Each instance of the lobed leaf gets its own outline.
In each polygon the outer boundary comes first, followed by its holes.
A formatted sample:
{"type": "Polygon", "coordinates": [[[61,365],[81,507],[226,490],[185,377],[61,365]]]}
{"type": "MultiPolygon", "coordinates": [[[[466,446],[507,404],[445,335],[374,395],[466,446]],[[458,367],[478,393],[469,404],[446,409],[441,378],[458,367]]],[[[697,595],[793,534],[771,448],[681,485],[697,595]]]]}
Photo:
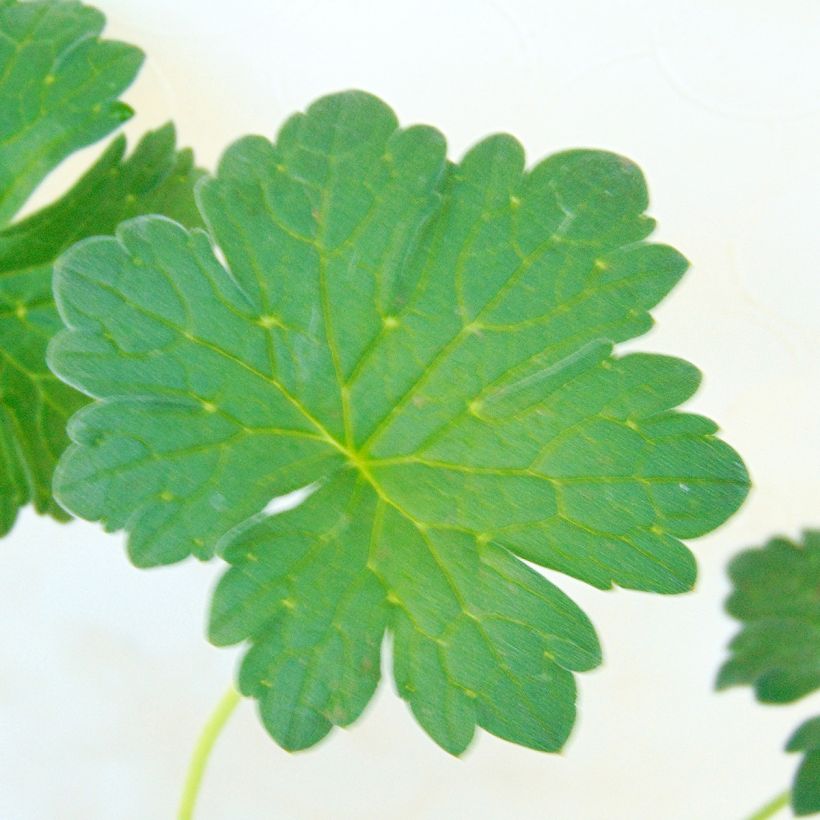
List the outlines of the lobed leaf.
{"type": "Polygon", "coordinates": [[[613,355],[612,345],[649,330],[651,310],[679,280],[687,264],[674,249],[644,241],[653,228],[642,173],[624,158],[598,151],[564,151],[526,170],[522,148],[511,136],[489,136],[456,164],[447,161],[443,136],[429,127],[400,128],[392,111],[367,93],[349,92],[324,98],[286,122],[275,143],[249,136],[228,149],[215,175],[196,190],[207,233],[154,216],[128,221],[113,238],[86,239],[60,259],[54,287],[67,329],[52,341],[49,361],[56,374],[97,400],[74,417],[55,483],[61,503],[80,516],[128,531],[131,560],[144,567],[219,553],[231,564],[215,593],[209,634],[216,644],[251,642],[240,673],[240,690],[258,699],[264,725],[285,748],[304,748],[360,715],[379,680],[382,636],[392,635],[395,683],[421,725],[445,750],[460,754],[478,726],[514,742],[550,752],[561,748],[575,719],[575,673],[600,662],[598,640],[584,613],[520,557],[608,589],[612,584],[665,593],[685,592],[695,580],[694,559],[680,540],[713,530],[740,505],[749,485],[740,457],[716,437],[712,421],[673,409],[695,391],[700,375],[684,361],[649,354],[613,355]],[[307,486],[314,490],[301,506],[278,516],[264,513],[269,500],[307,486]]]}
{"type": "Polygon", "coordinates": [[[820,599],[816,593],[820,586],[820,531],[807,531],[801,545],[784,538],[773,538],[763,548],[744,551],[732,561],[728,570],[734,589],[726,604],[728,613],[743,623],[743,629],[730,644],[730,657],[720,670],[717,683],[719,689],[737,685],[752,685],[759,700],[772,703],[788,703],[820,688],[820,599]]]}
{"type": "MultiPolygon", "coordinates": [[[[787,704],[820,689],[820,531],[805,531],[801,544],[782,537],[772,539],[761,548],[743,551],[731,563],[728,570],[734,588],[726,604],[728,613],[742,622],[743,628],[730,644],[730,658],[723,664],[717,679],[718,690],[738,685],[753,686],[758,701],[787,704]]],[[[791,795],[792,808],[798,816],[820,812],[820,718],[813,718],[801,725],[787,743],[786,751],[804,751],[805,755],[796,774],[791,795]]]]}

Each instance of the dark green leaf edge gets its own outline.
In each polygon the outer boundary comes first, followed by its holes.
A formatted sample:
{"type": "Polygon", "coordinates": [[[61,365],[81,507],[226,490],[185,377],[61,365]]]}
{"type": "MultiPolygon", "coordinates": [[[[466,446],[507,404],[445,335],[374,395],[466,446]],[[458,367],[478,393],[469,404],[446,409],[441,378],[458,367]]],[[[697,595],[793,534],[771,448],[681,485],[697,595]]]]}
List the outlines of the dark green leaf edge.
{"type": "Polygon", "coordinates": [[[31,502],[36,512],[64,522],[71,517],[53,497],[51,483],[57,461],[70,442],[65,429],[70,416],[89,401],[87,397],[58,381],[46,366],[46,347],[51,337],[61,326],[52,294],[52,263],[56,256],[83,237],[113,232],[121,221],[146,212],[165,212],[192,226],[200,223],[192,191],[202,171],[195,167],[191,150],[176,151],[175,129],[170,123],[144,136],[129,157],[124,136],[116,138],[90,170],[60,200],[0,232],[0,340],[3,363],[0,367],[0,537],[11,531],[19,510],[31,502]]]}
{"type": "Polygon", "coordinates": [[[803,723],[790,738],[786,746],[787,752],[805,752],[804,756],[795,774],[791,795],[791,803],[796,815],[801,816],[820,813],[820,717],[814,717],[803,723]]]}

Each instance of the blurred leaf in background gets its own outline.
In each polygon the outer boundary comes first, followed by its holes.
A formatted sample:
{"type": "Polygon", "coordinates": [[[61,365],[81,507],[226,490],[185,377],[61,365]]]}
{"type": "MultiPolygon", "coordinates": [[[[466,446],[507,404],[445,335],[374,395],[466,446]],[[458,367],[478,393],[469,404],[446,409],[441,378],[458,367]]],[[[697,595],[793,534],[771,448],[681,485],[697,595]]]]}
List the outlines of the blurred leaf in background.
{"type": "MultiPolygon", "coordinates": [[[[820,689],[820,531],[805,531],[802,542],[796,542],[780,537],[772,539],[763,547],[742,552],[730,563],[729,570],[733,591],[726,604],[727,612],[743,623],[743,628],[730,644],[730,656],[719,672],[717,683],[719,689],[740,685],[752,686],[758,699],[765,703],[790,703],[820,689]]],[[[787,751],[803,751],[805,755],[796,775],[791,798],[795,814],[802,815],[820,812],[820,718],[814,718],[801,725],[788,742],[787,751]]]]}

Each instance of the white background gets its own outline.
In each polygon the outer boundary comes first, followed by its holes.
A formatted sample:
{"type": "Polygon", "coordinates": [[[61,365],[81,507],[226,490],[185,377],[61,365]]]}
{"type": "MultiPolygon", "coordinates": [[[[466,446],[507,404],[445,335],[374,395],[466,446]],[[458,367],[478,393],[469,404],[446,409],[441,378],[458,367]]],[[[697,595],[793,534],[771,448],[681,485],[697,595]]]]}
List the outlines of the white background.
{"type": "MultiPolygon", "coordinates": [[[[746,457],[756,488],[740,515],[718,532],[693,544],[701,568],[697,591],[674,599],[620,591],[607,594],[558,578],[597,624],[607,657],[603,668],[581,677],[580,720],[564,754],[551,756],[520,749],[482,733],[462,761],[447,757],[417,727],[387,681],[363,719],[309,752],[288,756],[263,733],[250,703],[243,703],[218,744],[201,796],[199,820],[423,818],[427,820],[555,818],[565,820],[734,820],[786,786],[797,761],[780,750],[799,718],[817,711],[817,699],[788,707],[760,707],[745,689],[717,695],[711,685],[734,626],[722,613],[726,561],[740,548],[820,522],[820,357],[820,2],[691,0],[394,2],[232,0],[100,0],[112,35],[142,45],[150,59],[128,98],[139,113],[127,130],[133,136],[172,117],[204,165],[213,165],[225,144],[248,131],[272,136],[287,115],[327,92],[356,86],[380,94],[405,122],[435,123],[448,136],[453,158],[489,131],[507,130],[519,136],[533,161],[560,148],[584,146],[612,149],[635,159],[647,174],[660,237],[681,249],[694,262],[690,274],[656,312],[657,327],[631,347],[683,356],[705,371],[705,384],[690,407],[720,421],[726,438],[746,457]]],[[[144,572],[129,566],[120,539],[88,524],[59,526],[26,513],[2,547],[0,672],[0,819],[11,820],[162,820],[172,818],[191,747],[202,723],[231,678],[237,654],[209,647],[203,638],[204,612],[219,567],[194,564],[144,572]]],[[[85,152],[58,172],[48,189],[62,187],[94,153],[85,152]]]]}

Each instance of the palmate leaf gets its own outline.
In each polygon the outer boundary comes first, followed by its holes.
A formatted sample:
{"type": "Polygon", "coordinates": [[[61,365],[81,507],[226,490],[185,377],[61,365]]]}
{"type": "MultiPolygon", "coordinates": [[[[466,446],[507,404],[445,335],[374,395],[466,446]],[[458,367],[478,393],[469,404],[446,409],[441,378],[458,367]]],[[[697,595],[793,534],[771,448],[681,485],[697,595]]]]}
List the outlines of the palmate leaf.
{"type": "MultiPolygon", "coordinates": [[[[820,531],[806,531],[801,544],[782,538],[773,538],[764,547],[743,552],[732,561],[729,568],[733,591],[726,605],[728,613],[743,623],[743,629],[730,643],[731,656],[721,668],[717,683],[719,690],[740,684],[753,686],[758,700],[769,703],[789,703],[820,689],[820,539],[820,531]]],[[[792,792],[792,804],[796,814],[802,815],[820,812],[820,717],[805,722],[787,743],[787,750],[806,752],[797,774],[792,792]]]]}
{"type": "Polygon", "coordinates": [[[32,501],[37,511],[62,519],[68,517],[51,496],[51,480],[58,457],[68,443],[65,428],[67,418],[88,400],[53,377],[45,363],[46,342],[61,325],[51,294],[52,265],[57,256],[78,239],[113,231],[120,220],[144,213],[164,212],[190,225],[200,224],[191,189],[198,176],[189,151],[176,153],[173,127],[167,126],[146,136],[129,159],[124,159],[125,139],[116,139],[94,166],[62,199],[31,217],[12,225],[6,224],[44,176],[71,152],[104,136],[131,114],[116,98],[138,71],[142,56],[136,48],[98,39],[104,20],[98,12],[75,3],[49,2],[0,3],[0,535],[10,531],[20,507],[32,501]]]}
{"type": "Polygon", "coordinates": [[[87,240],[61,258],[55,284],[66,329],[50,347],[50,364],[62,378],[99,399],[69,424],[73,444],[57,468],[56,485],[60,501],[79,515],[128,532],[131,558],[143,567],[220,553],[232,564],[215,593],[209,634],[217,645],[251,641],[240,674],[241,691],[258,698],[263,723],[285,748],[303,748],[359,716],[378,682],[384,630],[392,634],[395,682],[425,730],[449,752],[461,753],[479,725],[503,738],[544,751],[560,749],[574,721],[575,671],[590,669],[601,656],[588,618],[559,590],[515,555],[606,588],[612,585],[669,593],[690,589],[696,573],[692,556],[678,539],[708,532],[735,511],[748,490],[746,469],[707,419],[671,411],[695,391],[699,374],[684,361],[649,355],[612,356],[612,343],[644,333],[652,323],[647,313],[681,277],[686,263],[672,248],[642,242],[653,227],[640,170],[619,156],[590,150],[559,153],[526,172],[521,145],[505,134],[484,139],[457,166],[446,162],[443,136],[429,127],[399,128],[391,110],[368,94],[349,92],[322,99],[284,125],[275,145],[260,137],[243,138],[226,152],[216,177],[199,183],[198,199],[210,236],[153,216],[124,224],[115,238],[87,240]],[[313,492],[300,507],[279,515],[259,514],[271,499],[309,485],[313,492]]]}

